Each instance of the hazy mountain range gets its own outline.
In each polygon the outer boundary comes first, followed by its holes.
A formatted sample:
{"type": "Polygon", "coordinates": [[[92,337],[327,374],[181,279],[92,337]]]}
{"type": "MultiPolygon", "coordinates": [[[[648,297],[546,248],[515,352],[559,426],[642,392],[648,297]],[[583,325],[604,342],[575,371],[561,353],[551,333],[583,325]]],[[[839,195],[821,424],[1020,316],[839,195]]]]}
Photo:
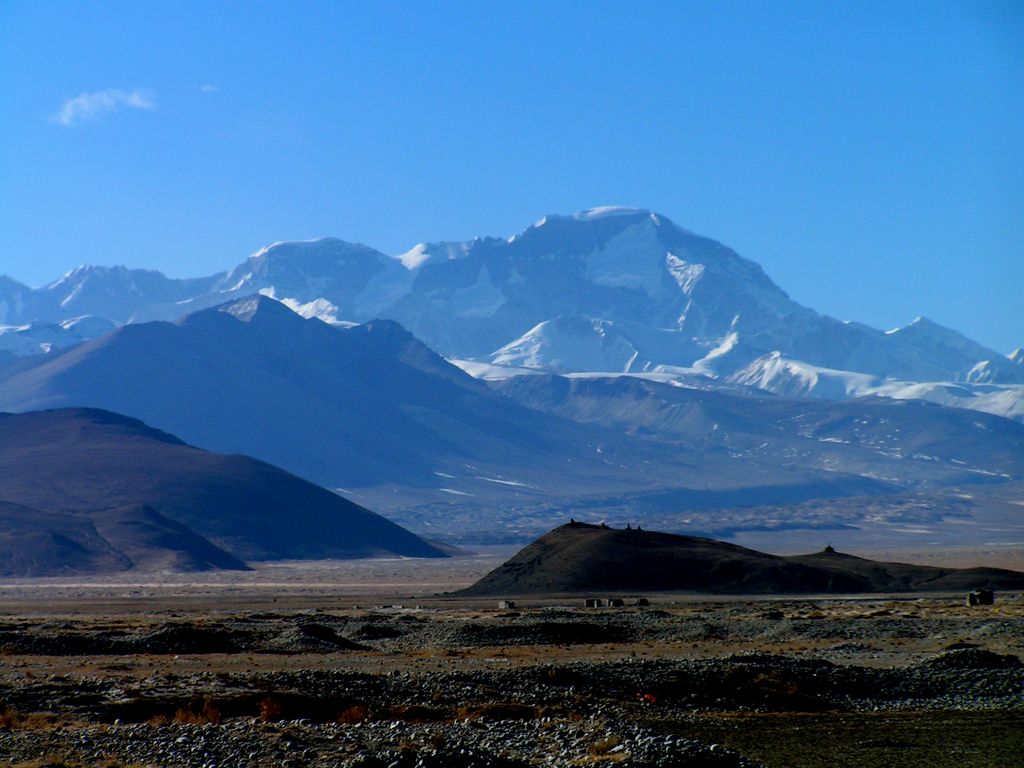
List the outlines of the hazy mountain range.
{"type": "Polygon", "coordinates": [[[929,526],[984,502],[988,486],[1003,487],[1024,477],[1024,425],[999,417],[919,403],[879,399],[838,402],[779,397],[740,387],[725,391],[684,387],[657,374],[622,376],[536,374],[493,381],[477,380],[441,357],[391,320],[341,327],[301,316],[274,300],[257,294],[177,320],[125,325],[101,338],[51,354],[17,358],[0,365],[0,410],[20,411],[87,406],[126,414],[205,449],[250,455],[338,492],[415,530],[472,542],[528,539],[576,511],[720,534],[752,528],[839,527],[863,523],[866,516],[891,526],[895,520],[929,526]],[[886,500],[882,513],[864,499],[886,500]]]}
{"type": "Polygon", "coordinates": [[[1024,353],[1001,354],[923,318],[890,332],[823,316],[792,301],[757,265],[718,242],[683,230],[661,214],[636,209],[602,208],[567,216],[548,216],[514,237],[422,244],[394,258],[368,247],[330,238],[269,245],[227,273],[179,281],[153,271],[83,265],[43,288],[31,289],[7,277],[0,281],[0,349],[19,355],[50,351],[96,336],[104,329],[100,320],[71,334],[63,327],[84,315],[119,324],[157,319],[173,320],[187,313],[257,292],[278,298],[301,314],[336,322],[363,322],[379,318],[394,319],[434,350],[492,378],[526,370],[649,372],[755,387],[779,394],[843,399],[866,395],[922,399],[1024,419],[1024,353]]]}
{"type": "Polygon", "coordinates": [[[336,240],[273,244],[226,274],[177,281],[149,271],[85,266],[38,290],[0,279],[0,411],[86,407],[126,414],[206,450],[246,454],[346,496],[417,532],[467,543],[530,539],[577,512],[619,523],[640,520],[666,530],[729,536],[745,531],[834,530],[883,539],[1001,540],[1018,535],[1024,492],[1024,354],[1002,355],[923,319],[890,333],[820,315],[793,302],[756,265],[718,243],[685,231],[658,214],[630,209],[598,209],[571,216],[549,216],[513,238],[421,245],[397,257],[336,240]],[[933,405],[924,399],[1017,418],[933,405]]]}

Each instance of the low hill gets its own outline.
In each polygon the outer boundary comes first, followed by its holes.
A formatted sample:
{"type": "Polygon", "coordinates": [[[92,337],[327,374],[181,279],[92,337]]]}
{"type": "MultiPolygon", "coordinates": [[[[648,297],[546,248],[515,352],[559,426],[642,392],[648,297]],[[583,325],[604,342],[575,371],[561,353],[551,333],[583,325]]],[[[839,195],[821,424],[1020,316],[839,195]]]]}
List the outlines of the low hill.
{"type": "Polygon", "coordinates": [[[630,529],[612,529],[603,526],[572,522],[544,535],[460,594],[467,595],[510,595],[576,593],[598,591],[636,592],[675,591],[745,594],[778,593],[846,593],[960,590],[983,588],[1024,590],[1024,573],[994,568],[957,569],[877,562],[829,551],[807,556],[781,557],[706,538],[630,529]]]}
{"type": "Polygon", "coordinates": [[[398,525],[335,494],[270,465],[245,456],[211,453],[188,445],[177,438],[122,415],[96,409],[76,408],[18,414],[0,414],[0,576],[113,571],[139,567],[184,570],[245,567],[244,560],[363,557],[381,555],[442,557],[446,554],[398,525]]]}

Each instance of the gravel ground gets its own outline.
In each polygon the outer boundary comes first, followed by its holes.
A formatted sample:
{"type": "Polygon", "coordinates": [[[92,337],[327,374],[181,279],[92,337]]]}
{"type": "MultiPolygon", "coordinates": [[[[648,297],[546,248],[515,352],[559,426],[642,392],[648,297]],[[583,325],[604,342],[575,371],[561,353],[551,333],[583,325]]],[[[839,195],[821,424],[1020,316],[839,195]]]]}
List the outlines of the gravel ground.
{"type": "Polygon", "coordinates": [[[473,768],[539,765],[561,766],[606,760],[624,766],[702,766],[726,768],[756,766],[730,750],[677,736],[655,734],[633,726],[615,727],[594,720],[521,722],[507,721],[424,724],[409,723],[315,724],[301,721],[266,724],[250,719],[219,725],[176,725],[172,726],[128,725],[77,730],[70,739],[62,732],[40,733],[16,732],[0,735],[0,747],[10,760],[28,759],[48,754],[61,754],[65,760],[90,765],[106,760],[164,766],[331,766],[473,768]]]}
{"type": "MultiPolygon", "coordinates": [[[[733,603],[600,611],[555,607],[510,611],[454,608],[222,613],[178,611],[84,616],[7,616],[0,624],[0,765],[208,766],[519,766],[611,764],[626,766],[751,766],[755,763],[699,734],[701,718],[841,717],[844,724],[881,716],[926,715],[940,723],[950,713],[1024,713],[1024,600],[1011,600],[986,611],[968,611],[954,601],[931,599],[921,601],[733,603]]],[[[874,737],[880,755],[891,740],[874,737]]]]}

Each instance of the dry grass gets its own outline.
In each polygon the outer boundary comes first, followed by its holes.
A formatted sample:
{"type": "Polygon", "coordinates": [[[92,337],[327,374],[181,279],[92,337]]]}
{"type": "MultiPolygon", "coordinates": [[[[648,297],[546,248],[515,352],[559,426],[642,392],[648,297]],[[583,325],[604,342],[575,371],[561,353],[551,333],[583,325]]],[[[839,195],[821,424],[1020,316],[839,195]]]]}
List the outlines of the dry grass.
{"type": "Polygon", "coordinates": [[[187,707],[178,709],[174,715],[173,722],[177,724],[189,724],[197,725],[214,724],[221,724],[222,716],[220,710],[214,705],[211,697],[205,696],[201,700],[192,703],[187,707]]]}
{"type": "Polygon", "coordinates": [[[492,720],[515,720],[522,721],[539,719],[542,715],[541,710],[535,706],[511,702],[496,702],[485,704],[459,707],[458,713],[459,719],[479,719],[484,718],[492,720]]]}
{"type": "Polygon", "coordinates": [[[624,749],[620,748],[622,744],[622,739],[616,735],[611,735],[592,744],[588,749],[588,756],[574,761],[575,765],[587,765],[616,763],[624,761],[629,758],[629,753],[624,749]]]}
{"type": "Polygon", "coordinates": [[[593,756],[602,756],[610,753],[622,743],[622,739],[616,735],[611,735],[594,743],[588,748],[588,752],[593,756]]]}
{"type": "Polygon", "coordinates": [[[365,706],[359,705],[355,705],[347,708],[340,713],[336,721],[341,724],[354,724],[363,722],[369,718],[369,711],[365,706]]]}
{"type": "Polygon", "coordinates": [[[261,722],[273,722],[281,719],[283,706],[276,700],[268,696],[259,702],[259,714],[261,722]]]}
{"type": "Polygon", "coordinates": [[[64,720],[57,715],[52,713],[37,712],[24,714],[9,706],[5,706],[0,713],[0,729],[9,730],[34,731],[39,730],[49,730],[64,724],[64,720]]]}
{"type": "Polygon", "coordinates": [[[125,763],[113,758],[105,759],[97,763],[83,763],[78,760],[54,754],[27,761],[9,764],[11,768],[142,768],[139,763],[125,763]]]}

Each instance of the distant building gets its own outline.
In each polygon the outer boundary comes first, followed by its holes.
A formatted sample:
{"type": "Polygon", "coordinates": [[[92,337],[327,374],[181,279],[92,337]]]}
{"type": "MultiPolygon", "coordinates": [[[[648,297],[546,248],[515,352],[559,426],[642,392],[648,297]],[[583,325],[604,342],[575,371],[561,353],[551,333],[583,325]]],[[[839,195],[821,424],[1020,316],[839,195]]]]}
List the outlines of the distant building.
{"type": "Polygon", "coordinates": [[[986,605],[994,605],[994,594],[993,590],[985,589],[979,589],[967,594],[967,606],[986,605]]]}

